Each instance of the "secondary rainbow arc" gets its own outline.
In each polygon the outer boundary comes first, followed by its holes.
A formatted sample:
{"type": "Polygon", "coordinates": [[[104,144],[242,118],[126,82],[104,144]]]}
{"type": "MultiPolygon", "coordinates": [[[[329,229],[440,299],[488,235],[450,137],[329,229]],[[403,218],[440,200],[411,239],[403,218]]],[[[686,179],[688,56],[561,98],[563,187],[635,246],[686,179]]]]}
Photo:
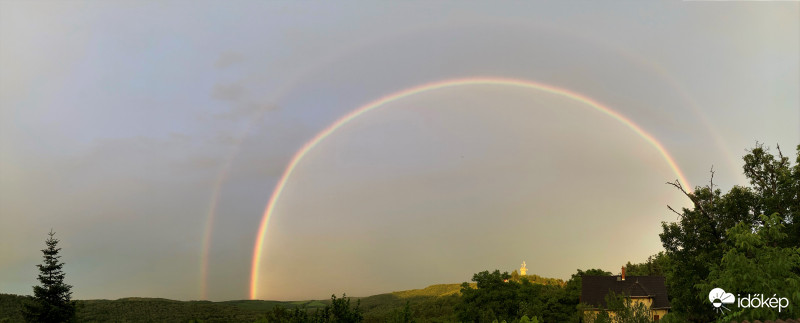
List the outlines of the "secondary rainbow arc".
{"type": "Polygon", "coordinates": [[[661,143],[631,120],[619,113],[586,96],[564,89],[531,81],[518,79],[494,77],[475,77],[469,78],[452,79],[429,83],[413,87],[381,97],[352,111],[331,124],[308,141],[294,154],[275,187],[263,214],[259,227],[253,250],[250,283],[250,299],[257,299],[260,265],[264,242],[270,218],[288,180],[296,167],[306,154],[322,141],[344,125],[367,112],[380,107],[388,103],[418,94],[445,88],[472,85],[488,85],[516,87],[537,90],[569,98],[585,104],[620,122],[633,131],[658,151],[667,164],[682,183],[691,188],[691,186],[673,158],[661,143]]]}

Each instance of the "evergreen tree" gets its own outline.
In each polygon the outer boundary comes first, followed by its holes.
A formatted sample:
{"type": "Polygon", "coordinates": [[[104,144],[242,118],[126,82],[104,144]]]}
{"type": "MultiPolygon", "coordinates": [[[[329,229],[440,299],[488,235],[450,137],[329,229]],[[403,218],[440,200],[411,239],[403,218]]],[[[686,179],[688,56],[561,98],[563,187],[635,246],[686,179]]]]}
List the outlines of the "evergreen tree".
{"type": "Polygon", "coordinates": [[[46,241],[47,248],[42,250],[44,259],[43,264],[37,265],[39,272],[38,279],[41,285],[33,287],[34,295],[31,302],[25,305],[22,313],[28,322],[69,322],[74,321],[76,309],[75,302],[71,300],[71,291],[72,286],[64,283],[65,274],[63,271],[64,264],[59,261],[60,256],[58,254],[61,248],[56,248],[59,240],[54,238],[55,233],[51,230],[46,241]]]}

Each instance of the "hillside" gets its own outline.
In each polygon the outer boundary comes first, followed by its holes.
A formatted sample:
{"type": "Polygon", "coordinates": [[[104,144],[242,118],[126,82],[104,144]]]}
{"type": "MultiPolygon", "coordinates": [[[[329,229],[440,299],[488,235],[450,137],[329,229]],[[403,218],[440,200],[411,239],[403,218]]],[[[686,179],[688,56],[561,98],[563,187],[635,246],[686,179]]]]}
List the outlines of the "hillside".
{"type": "Polygon", "coordinates": [[[458,300],[460,288],[460,284],[437,284],[421,289],[416,289],[375,295],[367,297],[358,298],[361,302],[361,306],[364,311],[364,317],[366,322],[385,322],[402,309],[407,301],[413,313],[415,311],[415,317],[423,318],[429,322],[445,322],[455,320],[455,315],[454,308],[458,300]]]}
{"type": "MultiPolygon", "coordinates": [[[[265,312],[277,305],[288,307],[295,307],[291,303],[274,301],[248,301],[250,300],[221,302],[199,301],[179,301],[157,298],[123,298],[115,300],[78,300],[77,317],[79,322],[189,322],[193,320],[201,320],[205,322],[254,322],[265,312]]],[[[0,322],[22,322],[22,317],[18,312],[27,297],[18,295],[0,294],[0,322]]]]}
{"type": "MultiPolygon", "coordinates": [[[[215,302],[209,301],[179,301],[160,298],[144,298],[132,297],[113,300],[78,300],[77,316],[79,322],[242,322],[255,322],[274,307],[279,306],[287,308],[303,307],[311,311],[318,309],[330,304],[330,300],[284,301],[239,300],[215,302]]],[[[453,321],[455,317],[454,308],[460,293],[461,284],[437,284],[420,289],[404,290],[364,297],[352,297],[353,301],[360,300],[366,322],[384,322],[398,313],[408,303],[415,316],[421,318],[420,322],[440,322],[453,321]]],[[[0,322],[21,322],[22,318],[19,311],[27,297],[13,294],[0,294],[0,322]]],[[[538,278],[534,280],[532,275],[531,280],[541,283],[552,283],[556,280],[538,278]]]]}
{"type": "MultiPolygon", "coordinates": [[[[194,320],[205,322],[253,322],[262,317],[264,313],[279,305],[287,308],[304,307],[310,310],[321,308],[331,302],[327,300],[293,301],[288,302],[255,300],[242,300],[215,302],[207,301],[180,301],[158,298],[143,298],[133,297],[114,300],[78,300],[78,322],[190,322],[194,320]]],[[[460,284],[438,284],[421,289],[407,290],[352,299],[361,301],[361,306],[364,310],[367,321],[380,321],[405,305],[407,300],[413,308],[432,317],[449,316],[453,313],[452,307],[455,303],[460,288],[460,284]]],[[[19,311],[27,296],[8,294],[0,294],[0,322],[21,322],[22,317],[19,311]]]]}

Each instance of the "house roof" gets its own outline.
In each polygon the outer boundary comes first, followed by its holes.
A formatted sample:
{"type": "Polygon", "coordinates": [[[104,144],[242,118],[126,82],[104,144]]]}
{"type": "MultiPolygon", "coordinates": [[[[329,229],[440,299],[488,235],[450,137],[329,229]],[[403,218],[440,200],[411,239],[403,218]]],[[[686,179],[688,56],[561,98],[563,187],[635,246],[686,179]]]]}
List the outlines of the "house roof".
{"type": "Polygon", "coordinates": [[[670,308],[670,305],[665,285],[665,278],[662,276],[626,276],[626,280],[622,281],[619,276],[582,276],[581,302],[589,305],[606,307],[605,296],[611,292],[618,294],[625,294],[634,298],[641,297],[653,297],[652,309],[666,308],[670,308]]]}

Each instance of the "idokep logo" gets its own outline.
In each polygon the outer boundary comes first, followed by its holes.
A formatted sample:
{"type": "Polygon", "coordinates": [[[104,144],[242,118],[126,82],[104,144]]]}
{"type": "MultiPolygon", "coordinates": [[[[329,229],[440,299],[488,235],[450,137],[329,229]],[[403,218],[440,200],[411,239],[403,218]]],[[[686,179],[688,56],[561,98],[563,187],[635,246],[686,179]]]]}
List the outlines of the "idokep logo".
{"type": "Polygon", "coordinates": [[[765,294],[747,294],[743,296],[739,294],[735,296],[731,293],[726,293],[722,288],[714,288],[709,293],[709,299],[716,311],[721,313],[725,310],[731,311],[725,304],[734,304],[740,308],[777,308],[780,313],[783,308],[787,308],[789,305],[789,299],[784,297],[779,297],[775,294],[770,297],[765,298],[765,294]]]}
{"type": "Polygon", "coordinates": [[[719,288],[713,288],[710,292],[708,297],[713,306],[714,306],[715,310],[721,313],[724,309],[729,311],[731,310],[723,305],[725,304],[731,304],[735,302],[736,297],[730,293],[726,293],[723,289],[719,288]]]}

